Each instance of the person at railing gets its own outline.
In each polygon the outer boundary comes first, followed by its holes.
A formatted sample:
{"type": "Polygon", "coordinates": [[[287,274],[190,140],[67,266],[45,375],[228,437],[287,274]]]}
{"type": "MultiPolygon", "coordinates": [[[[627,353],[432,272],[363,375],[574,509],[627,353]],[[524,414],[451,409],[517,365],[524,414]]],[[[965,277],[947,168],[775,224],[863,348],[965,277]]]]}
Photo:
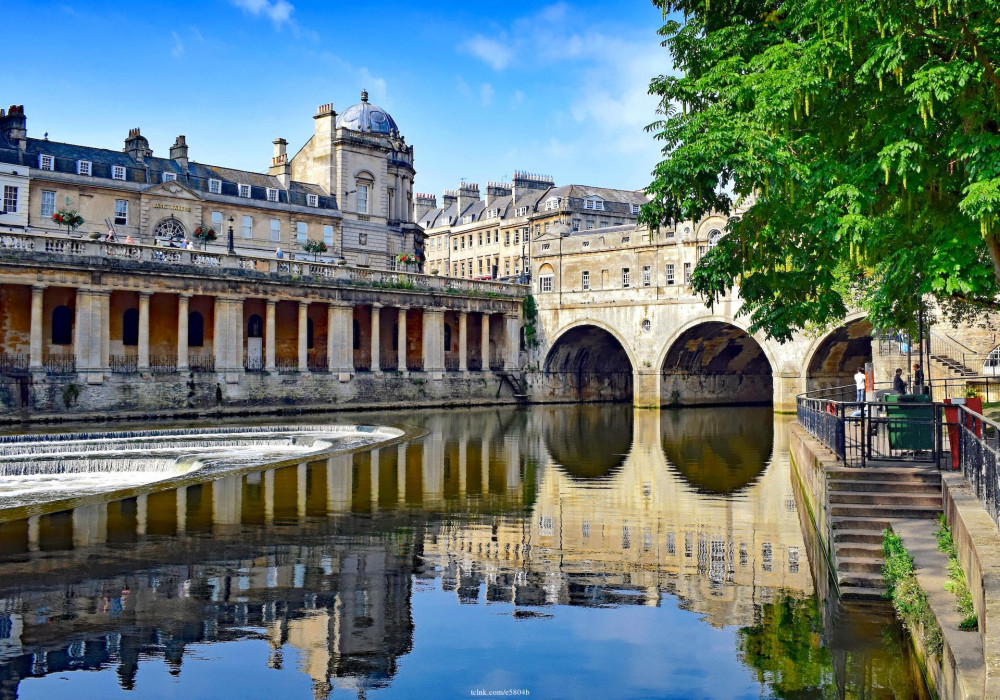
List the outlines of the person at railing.
{"type": "Polygon", "coordinates": [[[913,368],[914,373],[913,375],[914,393],[919,394],[924,393],[924,373],[919,363],[914,363],[913,368]]]}
{"type": "Polygon", "coordinates": [[[126,244],[130,245],[134,245],[135,241],[132,238],[130,234],[127,234],[125,241],[126,244]]]}
{"type": "Polygon", "coordinates": [[[863,368],[859,367],[854,377],[856,384],[856,402],[864,402],[865,400],[866,376],[863,368]]]}
{"type": "Polygon", "coordinates": [[[116,239],[115,234],[113,230],[109,230],[106,237],[105,241],[108,243],[113,243],[116,239]]]}
{"type": "Polygon", "coordinates": [[[187,250],[193,250],[194,248],[193,242],[189,239],[185,242],[184,248],[187,250]]]}
{"type": "Polygon", "coordinates": [[[907,388],[905,380],[902,377],[902,368],[896,368],[893,383],[893,391],[899,395],[903,395],[907,393],[907,388]]]}
{"type": "Polygon", "coordinates": [[[279,245],[276,249],[275,254],[275,258],[278,259],[283,259],[284,255],[282,250],[280,246],[279,245]]]}

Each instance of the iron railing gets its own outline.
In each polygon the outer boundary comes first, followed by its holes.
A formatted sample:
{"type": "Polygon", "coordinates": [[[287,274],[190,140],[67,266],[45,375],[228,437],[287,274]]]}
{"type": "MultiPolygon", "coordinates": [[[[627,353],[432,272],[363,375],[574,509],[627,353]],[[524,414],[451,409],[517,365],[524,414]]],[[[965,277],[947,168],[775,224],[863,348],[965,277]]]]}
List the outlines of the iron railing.
{"type": "Polygon", "coordinates": [[[489,360],[489,366],[491,371],[502,371],[504,368],[504,359],[502,354],[498,352],[491,352],[489,360]]]}
{"type": "Polygon", "coordinates": [[[446,356],[444,359],[445,370],[451,372],[455,372],[459,371],[460,364],[458,357],[450,357],[446,356]]]}
{"type": "Polygon", "coordinates": [[[248,355],[244,355],[244,370],[249,373],[263,373],[265,365],[264,358],[262,357],[251,357],[248,355]]]}
{"type": "Polygon", "coordinates": [[[383,371],[396,371],[398,368],[398,354],[395,352],[380,352],[379,365],[383,371]]]}
{"type": "Polygon", "coordinates": [[[998,478],[997,464],[1000,453],[1000,424],[976,413],[963,406],[957,406],[958,458],[959,464],[967,481],[994,522],[1000,525],[1000,482],[998,478]]]}
{"type": "Polygon", "coordinates": [[[10,375],[13,374],[23,374],[28,372],[30,356],[26,354],[16,354],[0,353],[0,374],[10,375]]]}
{"type": "Polygon", "coordinates": [[[327,372],[329,368],[328,357],[325,352],[310,352],[307,357],[307,364],[309,372],[327,372]]]}
{"type": "Polygon", "coordinates": [[[354,370],[359,371],[371,371],[371,357],[370,350],[366,349],[354,349],[353,354],[354,370]]]}
{"type": "Polygon", "coordinates": [[[74,353],[51,353],[43,356],[43,366],[48,374],[70,374],[76,372],[76,359],[74,353]]]}
{"type": "Polygon", "coordinates": [[[111,355],[109,359],[110,372],[120,374],[135,374],[138,370],[138,355],[111,355]]]}
{"type": "Polygon", "coordinates": [[[173,373],[177,371],[177,356],[150,356],[149,361],[149,370],[154,373],[173,373]]]}
{"type": "Polygon", "coordinates": [[[474,372],[482,371],[482,361],[481,357],[470,357],[468,360],[468,367],[469,371],[476,371],[474,372]]]}
{"type": "Polygon", "coordinates": [[[207,372],[213,372],[215,369],[215,356],[210,354],[189,355],[189,370],[196,373],[207,372]]]}
{"type": "Polygon", "coordinates": [[[406,366],[408,371],[423,371],[423,358],[419,357],[412,357],[408,356],[406,360],[406,366]]]}
{"type": "Polygon", "coordinates": [[[275,367],[280,372],[295,372],[299,370],[298,362],[298,358],[294,356],[279,356],[281,355],[275,357],[275,367]]]}

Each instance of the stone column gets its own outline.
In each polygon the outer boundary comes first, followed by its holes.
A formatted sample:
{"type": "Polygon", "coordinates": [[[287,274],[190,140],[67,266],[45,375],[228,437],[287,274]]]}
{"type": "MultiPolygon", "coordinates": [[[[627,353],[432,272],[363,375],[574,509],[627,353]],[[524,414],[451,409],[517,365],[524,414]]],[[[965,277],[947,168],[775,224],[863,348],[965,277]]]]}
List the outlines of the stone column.
{"type": "Polygon", "coordinates": [[[188,370],[189,366],[189,350],[188,339],[189,329],[188,325],[189,319],[189,302],[191,294],[180,294],[178,297],[177,366],[178,371],[188,370]]]}
{"type": "Polygon", "coordinates": [[[505,343],[504,368],[507,370],[518,370],[519,360],[520,330],[520,315],[516,312],[505,314],[505,343]]]}
{"type": "Polygon", "coordinates": [[[104,374],[109,368],[109,339],[110,292],[102,290],[94,291],[77,290],[77,297],[74,347],[77,371],[85,376],[85,381],[90,384],[99,384],[103,382],[104,374]]]}
{"type": "Polygon", "coordinates": [[[377,511],[379,499],[380,463],[380,452],[378,448],[371,450],[370,455],[371,507],[373,513],[377,511]]]}
{"type": "Polygon", "coordinates": [[[43,300],[45,287],[40,285],[33,285],[32,290],[30,317],[29,369],[35,370],[43,369],[43,300]]]}
{"type": "Polygon", "coordinates": [[[464,373],[468,371],[467,332],[467,312],[461,310],[458,314],[459,322],[459,371],[464,373]]]}
{"type": "Polygon", "coordinates": [[[215,301],[215,340],[216,372],[224,376],[225,383],[238,383],[243,373],[243,357],[244,349],[243,326],[243,298],[219,297],[215,301]]]}
{"type": "Polygon", "coordinates": [[[405,503],[406,489],[406,480],[407,458],[406,458],[408,443],[401,443],[397,445],[397,499],[400,504],[405,503]]]}
{"type": "Polygon", "coordinates": [[[352,342],[353,326],[353,306],[340,302],[330,303],[328,310],[328,335],[327,339],[328,355],[328,364],[331,372],[339,375],[340,381],[349,381],[354,370],[353,365],[353,346],[352,342]]]}
{"type": "Polygon", "coordinates": [[[371,304],[371,372],[376,373],[381,373],[380,360],[380,310],[382,305],[378,304],[371,304]]]}
{"type": "Polygon", "coordinates": [[[352,488],[353,466],[351,455],[341,455],[328,458],[327,469],[327,508],[329,513],[344,512],[349,512],[352,504],[352,488]]]}
{"type": "Polygon", "coordinates": [[[270,469],[263,472],[264,508],[264,519],[265,523],[273,523],[274,517],[274,498],[275,494],[274,479],[274,470],[270,469]]]}
{"type": "Polygon", "coordinates": [[[264,337],[265,353],[265,371],[271,373],[276,372],[276,333],[275,329],[276,317],[276,307],[277,301],[273,299],[267,299],[266,304],[264,337]]]}
{"type": "Polygon", "coordinates": [[[481,313],[481,344],[482,366],[482,371],[486,372],[490,370],[490,355],[489,351],[490,329],[490,314],[486,313],[481,313]]]}
{"type": "Polygon", "coordinates": [[[138,347],[137,368],[140,370],[148,370],[150,366],[149,339],[149,313],[150,293],[146,292],[139,292],[138,327],[138,347]]]}
{"type": "Polygon", "coordinates": [[[177,489],[175,494],[176,530],[177,535],[183,534],[186,530],[187,496],[187,486],[177,489]]]}
{"type": "Polygon", "coordinates": [[[301,373],[308,372],[308,310],[309,302],[300,300],[298,308],[298,371],[301,373]]]}
{"type": "Polygon", "coordinates": [[[443,375],[444,369],[444,308],[426,308],[423,312],[423,349],[424,371],[443,375]]]}
{"type": "Polygon", "coordinates": [[[406,356],[408,343],[407,340],[407,323],[406,319],[407,311],[407,307],[400,307],[398,311],[398,327],[397,350],[397,368],[400,373],[406,374],[407,370],[407,358],[406,356]]]}
{"type": "Polygon", "coordinates": [[[296,492],[297,516],[300,520],[305,518],[307,507],[307,463],[298,463],[296,470],[296,492]]]}

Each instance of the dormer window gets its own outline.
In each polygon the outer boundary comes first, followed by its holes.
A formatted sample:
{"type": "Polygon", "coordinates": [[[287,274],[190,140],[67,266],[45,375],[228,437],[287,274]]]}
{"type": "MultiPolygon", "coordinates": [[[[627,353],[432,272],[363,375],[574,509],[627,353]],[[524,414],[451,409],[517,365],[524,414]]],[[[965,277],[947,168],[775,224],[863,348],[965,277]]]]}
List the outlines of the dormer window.
{"type": "Polygon", "coordinates": [[[319,207],[319,199],[318,195],[312,194],[307,194],[306,198],[307,206],[314,207],[319,207]]]}
{"type": "Polygon", "coordinates": [[[528,211],[528,207],[524,206],[526,207],[521,207],[517,209],[515,215],[518,216],[526,216],[528,211]]]}
{"type": "Polygon", "coordinates": [[[589,210],[604,211],[604,204],[603,200],[597,197],[589,197],[584,200],[584,208],[589,210]]]}
{"type": "Polygon", "coordinates": [[[116,165],[112,167],[112,178],[116,180],[126,180],[126,168],[123,166],[116,165]]]}
{"type": "Polygon", "coordinates": [[[169,182],[176,181],[177,177],[176,173],[172,173],[164,172],[162,175],[162,182],[169,182]]]}
{"type": "Polygon", "coordinates": [[[251,198],[251,186],[247,184],[240,184],[238,187],[238,192],[240,197],[245,198],[251,198]]]}
{"type": "Polygon", "coordinates": [[[208,189],[209,193],[216,194],[221,194],[221,180],[215,179],[208,179],[208,189]]]}
{"type": "Polygon", "coordinates": [[[83,175],[90,176],[92,173],[92,165],[91,161],[81,160],[77,160],[77,175],[83,175]]]}
{"type": "Polygon", "coordinates": [[[640,212],[640,208],[641,208],[639,204],[631,204],[630,210],[633,215],[638,215],[640,212]]]}
{"type": "Polygon", "coordinates": [[[463,217],[462,222],[463,224],[467,224],[471,223],[475,220],[475,216],[473,215],[467,215],[463,217]]]}
{"type": "Polygon", "coordinates": [[[51,171],[54,170],[54,157],[50,155],[39,155],[39,169],[51,171]]]}
{"type": "Polygon", "coordinates": [[[266,195],[267,201],[272,202],[279,202],[278,195],[278,190],[274,188],[266,188],[266,195]]]}

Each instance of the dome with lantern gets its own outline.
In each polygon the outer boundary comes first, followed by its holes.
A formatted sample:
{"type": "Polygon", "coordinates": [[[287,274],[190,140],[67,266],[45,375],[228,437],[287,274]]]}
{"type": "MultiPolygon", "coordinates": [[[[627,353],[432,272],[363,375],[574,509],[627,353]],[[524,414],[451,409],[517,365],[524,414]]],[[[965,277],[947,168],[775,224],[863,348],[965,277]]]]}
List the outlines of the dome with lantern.
{"type": "Polygon", "coordinates": [[[344,128],[356,131],[380,134],[396,137],[400,135],[398,127],[393,118],[387,112],[368,101],[368,92],[364,89],[361,94],[361,102],[352,106],[336,117],[336,128],[344,128]]]}

